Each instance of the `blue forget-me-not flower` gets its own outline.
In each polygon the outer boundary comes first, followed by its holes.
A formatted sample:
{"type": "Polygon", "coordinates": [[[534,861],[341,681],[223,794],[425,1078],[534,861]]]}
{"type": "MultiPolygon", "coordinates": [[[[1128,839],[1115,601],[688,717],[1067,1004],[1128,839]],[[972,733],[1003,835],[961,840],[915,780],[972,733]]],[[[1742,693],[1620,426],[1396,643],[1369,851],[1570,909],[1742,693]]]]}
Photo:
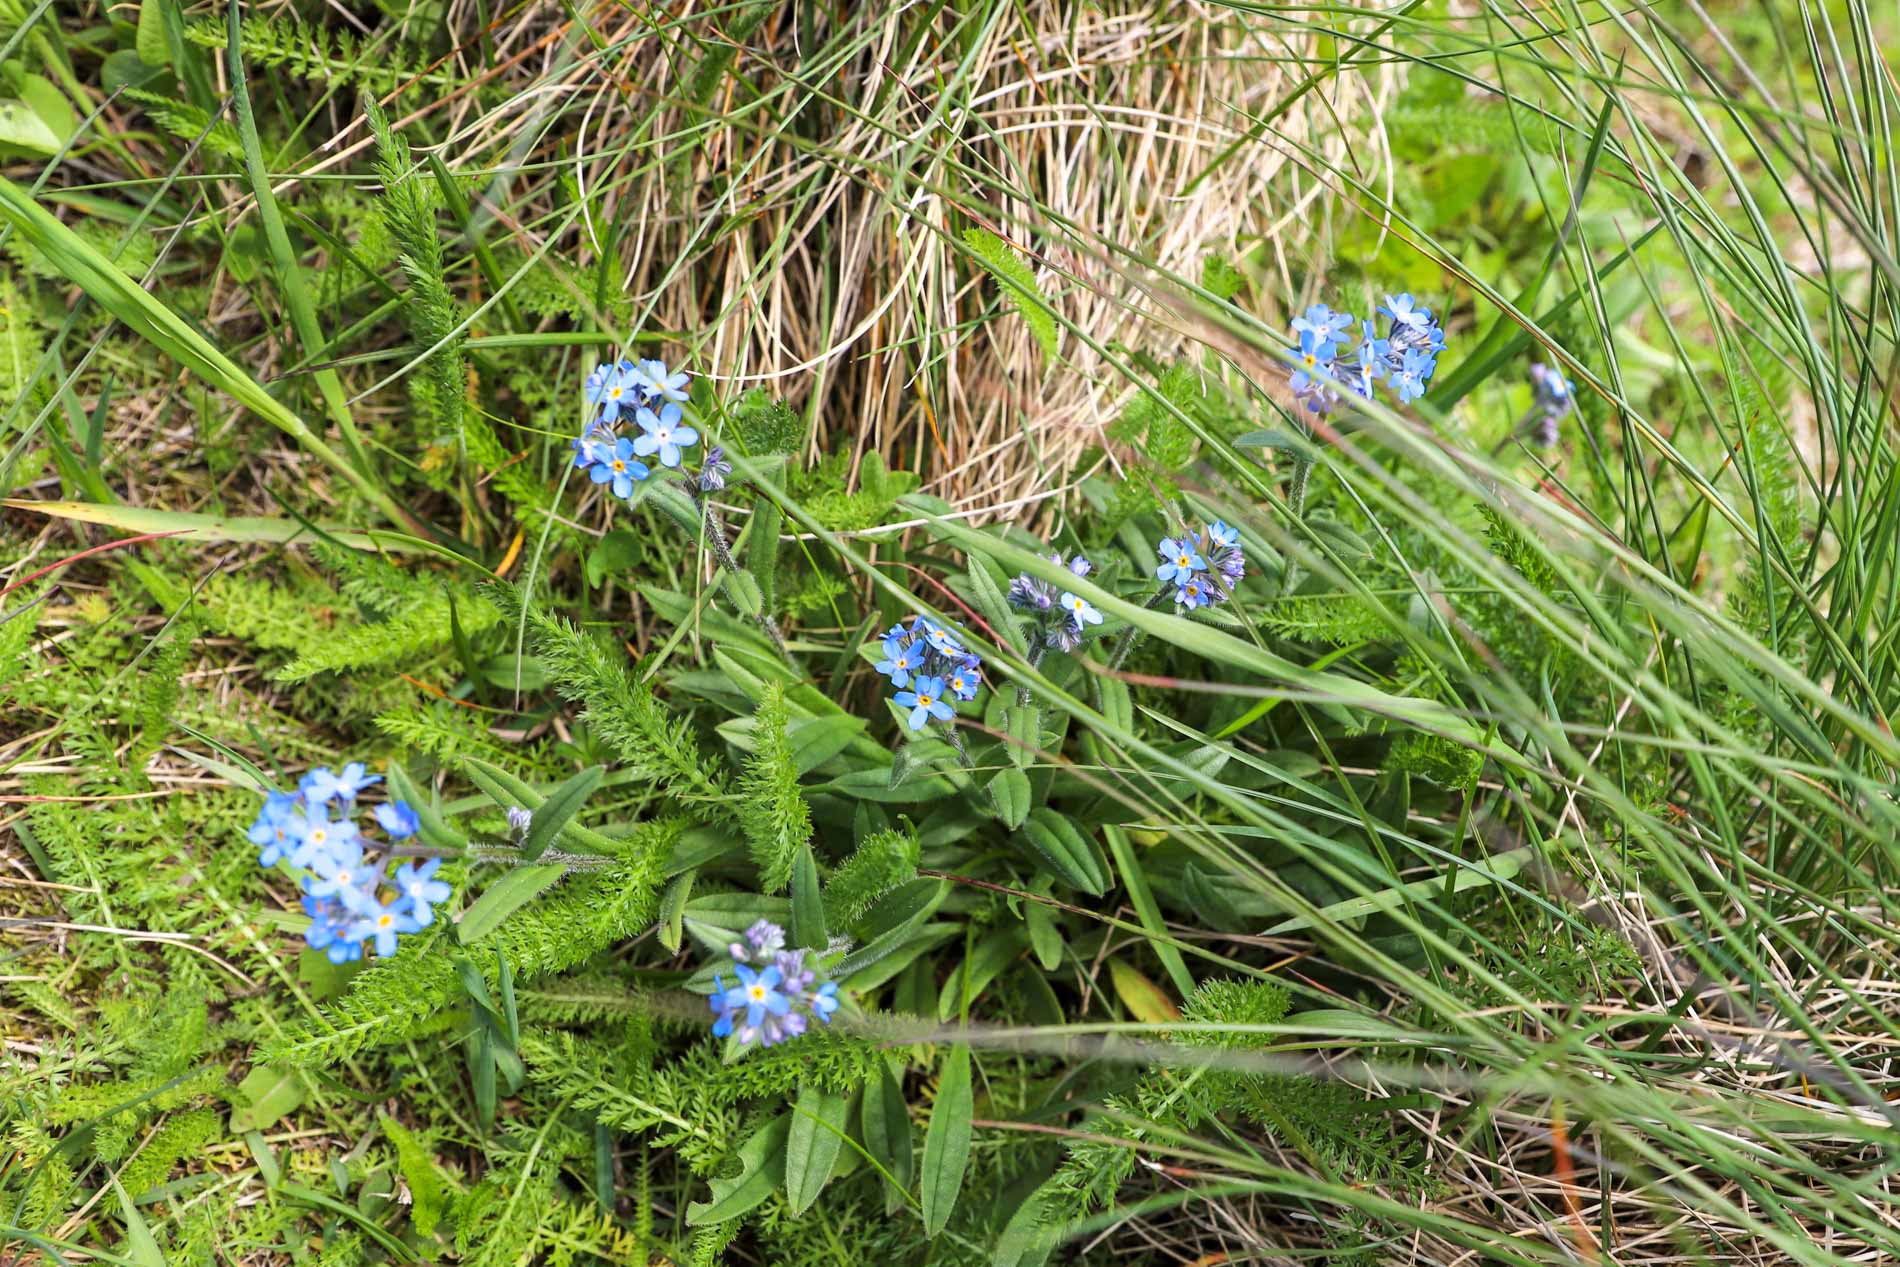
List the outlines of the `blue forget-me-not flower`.
{"type": "Polygon", "coordinates": [[[911,730],[921,730],[930,719],[949,720],[954,717],[954,709],[943,700],[946,690],[944,678],[935,676],[920,676],[915,681],[911,690],[897,692],[893,698],[900,708],[909,709],[908,725],[911,730]]]}
{"type": "Polygon", "coordinates": [[[883,656],[874,666],[898,688],[892,702],[909,711],[908,726],[914,731],[923,729],[930,720],[950,721],[956,715],[950,698],[966,702],[974,699],[981,688],[981,659],[967,650],[949,629],[926,616],[912,616],[907,624],[900,622],[884,634],[881,647],[883,656]]]}
{"type": "Polygon", "coordinates": [[[709,1006],[714,1018],[712,1033],[720,1038],[736,1034],[740,1043],[770,1046],[805,1033],[811,1018],[827,1025],[840,1004],[835,983],[824,980],[804,949],[786,950],[783,928],[769,921],[760,919],[747,929],[743,940],[732,943],[728,950],[734,962],[735,984],[729,986],[723,973],[715,974],[709,1006]]]}
{"type": "Polygon", "coordinates": [[[1424,394],[1435,371],[1438,355],[1445,346],[1443,329],[1430,312],[1407,293],[1387,295],[1377,311],[1387,319],[1383,335],[1372,318],[1361,322],[1352,315],[1315,304],[1290,324],[1295,343],[1286,353],[1290,366],[1289,385],[1305,407],[1321,415],[1340,405],[1345,392],[1363,399],[1373,399],[1380,380],[1390,385],[1402,404],[1409,404],[1424,394]],[[1356,328],[1358,335],[1349,339],[1347,332],[1356,328]]]}
{"type": "Polygon", "coordinates": [[[392,883],[386,872],[389,850],[420,831],[419,817],[413,807],[397,799],[376,805],[369,818],[387,838],[387,844],[370,836],[356,820],[357,800],[382,777],[369,774],[363,762],[350,762],[339,772],[323,766],[304,775],[295,793],[269,792],[246,837],[260,848],[260,865],[270,868],[284,861],[301,871],[302,909],[310,921],[303,932],[306,942],[338,965],[361,959],[368,945],[383,957],[396,953],[398,936],[418,931],[433,920],[433,908],[452,896],[450,885],[434,877],[441,860],[403,866],[392,883]]]}

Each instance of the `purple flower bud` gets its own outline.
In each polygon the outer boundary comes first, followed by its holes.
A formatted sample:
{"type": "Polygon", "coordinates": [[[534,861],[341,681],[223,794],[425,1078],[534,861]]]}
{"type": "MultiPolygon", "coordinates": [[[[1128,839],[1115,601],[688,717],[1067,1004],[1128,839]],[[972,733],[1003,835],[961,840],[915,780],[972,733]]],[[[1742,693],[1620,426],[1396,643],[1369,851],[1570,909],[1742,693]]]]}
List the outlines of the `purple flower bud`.
{"type": "Polygon", "coordinates": [[[717,491],[723,489],[732,470],[732,464],[725,460],[723,448],[719,446],[714,446],[708,449],[698,477],[698,486],[702,492],[717,491]]]}
{"type": "Polygon", "coordinates": [[[1009,603],[1019,609],[1034,612],[1045,612],[1053,609],[1056,602],[1055,589],[1047,583],[1023,573],[1011,581],[1007,596],[1009,603]]]}
{"type": "Polygon", "coordinates": [[[785,946],[785,932],[779,925],[761,918],[746,930],[745,937],[752,948],[753,953],[761,956],[773,954],[785,946]]]}

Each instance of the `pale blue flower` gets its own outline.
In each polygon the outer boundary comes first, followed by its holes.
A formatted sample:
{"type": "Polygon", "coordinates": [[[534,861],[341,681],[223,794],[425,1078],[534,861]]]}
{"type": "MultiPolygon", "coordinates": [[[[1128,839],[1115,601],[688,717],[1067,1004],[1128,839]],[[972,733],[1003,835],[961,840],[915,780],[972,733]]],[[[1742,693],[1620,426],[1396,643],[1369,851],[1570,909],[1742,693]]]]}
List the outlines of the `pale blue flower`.
{"type": "Polygon", "coordinates": [[[1100,625],[1103,621],[1103,615],[1086,600],[1065,590],[1060,597],[1060,606],[1067,613],[1070,620],[1080,632],[1086,625],[1100,625]]]}
{"type": "Polygon", "coordinates": [[[649,477],[651,469],[635,457],[636,445],[625,437],[620,437],[599,463],[590,468],[590,477],[595,484],[610,484],[613,495],[624,500],[631,497],[636,483],[649,477]]]}
{"type": "Polygon", "coordinates": [[[332,821],[320,810],[306,814],[302,821],[300,833],[289,855],[292,866],[314,869],[319,861],[325,861],[353,850],[361,857],[360,830],[355,822],[348,819],[332,821]]]}
{"type": "Polygon", "coordinates": [[[1301,333],[1298,347],[1291,351],[1296,367],[1290,379],[1290,385],[1296,393],[1305,393],[1317,386],[1323,386],[1332,380],[1331,367],[1339,348],[1336,342],[1311,330],[1301,333]]]}
{"type": "Polygon", "coordinates": [[[259,865],[267,868],[274,867],[279,860],[290,857],[302,836],[305,825],[302,796],[274,791],[268,794],[265,804],[247,831],[249,841],[260,848],[259,865]]]}
{"type": "Polygon", "coordinates": [[[956,666],[946,678],[947,689],[959,700],[966,702],[974,700],[981,687],[981,677],[977,662],[973,659],[956,666]]]}
{"type": "Polygon", "coordinates": [[[607,376],[599,392],[598,407],[598,417],[600,421],[611,424],[619,418],[623,411],[634,409],[639,403],[639,385],[632,373],[620,366],[616,366],[607,376]]]}
{"type": "Polygon", "coordinates": [[[726,1004],[735,1014],[743,1011],[746,1026],[756,1031],[768,1015],[783,1016],[790,1010],[790,1000],[777,987],[782,977],[777,967],[770,967],[758,972],[743,963],[734,966],[739,983],[726,993],[726,1004]]]}
{"type": "Polygon", "coordinates": [[[1407,327],[1423,333],[1432,321],[1430,310],[1417,305],[1410,293],[1400,293],[1388,296],[1379,309],[1397,325],[1407,327]]]}
{"type": "Polygon", "coordinates": [[[1291,327],[1294,334],[1302,336],[1310,332],[1323,341],[1331,341],[1351,327],[1355,319],[1352,313],[1332,310],[1326,304],[1315,304],[1308,307],[1303,314],[1292,321],[1291,327]]]}
{"type": "Polygon", "coordinates": [[[380,868],[365,862],[362,845],[353,840],[312,859],[308,865],[314,877],[307,889],[314,896],[330,898],[360,915],[365,913],[375,902],[373,890],[381,878],[380,868]]]}
{"type": "Polygon", "coordinates": [[[340,774],[334,772],[328,767],[320,767],[307,773],[300,783],[300,789],[307,803],[314,806],[324,805],[333,800],[352,801],[366,788],[382,780],[380,775],[368,775],[365,763],[358,761],[347,763],[340,774]]]}
{"type": "Polygon", "coordinates": [[[398,934],[418,932],[422,926],[409,912],[406,899],[399,898],[387,903],[379,902],[373,897],[369,897],[363,906],[356,909],[361,918],[351,926],[349,935],[359,941],[373,943],[377,956],[385,958],[395,955],[398,947],[398,934]]]}
{"type": "Polygon", "coordinates": [[[392,839],[406,839],[416,834],[420,826],[419,818],[415,810],[404,801],[393,801],[377,806],[374,811],[374,817],[392,839]]]}
{"type": "Polygon", "coordinates": [[[889,677],[894,685],[901,688],[909,685],[912,678],[921,667],[924,657],[924,648],[921,642],[912,640],[901,642],[894,648],[888,635],[884,647],[886,659],[878,662],[875,667],[878,672],[889,677]]]}
{"type": "Polygon", "coordinates": [[[915,623],[921,631],[930,649],[944,656],[959,656],[963,654],[963,647],[947,629],[926,617],[918,616],[915,623]]]}
{"type": "Polygon", "coordinates": [[[629,377],[646,395],[649,404],[662,399],[683,404],[689,400],[687,390],[689,375],[684,371],[670,372],[664,360],[650,359],[641,361],[629,370],[629,377]]]}
{"type": "Polygon", "coordinates": [[[397,868],[393,880],[393,885],[408,904],[408,908],[418,927],[426,927],[433,922],[433,907],[448,901],[452,894],[452,887],[444,881],[433,878],[441,864],[440,858],[432,858],[420,864],[406,863],[397,868]]]}
{"type": "Polygon", "coordinates": [[[1205,570],[1207,566],[1206,560],[1198,551],[1194,542],[1186,537],[1179,539],[1164,539],[1159,545],[1159,556],[1162,561],[1155,574],[1158,579],[1164,581],[1184,581],[1197,572],[1205,570]]]}
{"type": "Polygon", "coordinates": [[[657,454],[662,465],[669,468],[679,467],[681,460],[681,450],[697,443],[699,438],[696,429],[681,424],[682,412],[678,404],[668,403],[656,414],[652,409],[643,406],[635,413],[635,420],[644,433],[634,439],[634,450],[644,457],[657,454]]]}
{"type": "Polygon", "coordinates": [[[894,697],[894,703],[909,710],[908,727],[913,731],[922,730],[930,719],[951,720],[954,716],[954,709],[944,701],[945,685],[941,677],[926,676],[917,678],[914,690],[900,691],[894,697]]]}

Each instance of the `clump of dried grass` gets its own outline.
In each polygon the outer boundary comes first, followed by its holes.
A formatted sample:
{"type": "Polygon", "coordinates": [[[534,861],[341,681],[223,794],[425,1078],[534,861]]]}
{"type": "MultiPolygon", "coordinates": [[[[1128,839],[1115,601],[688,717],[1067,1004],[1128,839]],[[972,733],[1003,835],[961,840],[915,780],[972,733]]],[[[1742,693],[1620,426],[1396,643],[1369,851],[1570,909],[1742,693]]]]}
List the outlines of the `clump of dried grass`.
{"type": "MultiPolygon", "coordinates": [[[[535,156],[559,156],[559,175],[600,194],[605,221],[625,227],[622,283],[645,327],[690,332],[696,367],[732,391],[758,385],[812,417],[812,454],[877,452],[962,508],[1010,513],[1065,492],[1061,480],[1133,388],[1103,349],[1117,345],[1168,359],[1187,341],[1153,316],[1119,266],[1130,260],[1157,274],[1196,279],[1207,255],[1245,256],[1291,302],[1300,257],[1321,248],[1326,184],[1308,172],[1307,146],[1328,165],[1352,161],[1373,181],[1380,162],[1372,108],[1393,89],[1394,71],[1333,75],[1280,113],[1310,65],[1310,30],[1272,27],[1213,3],[1082,6],[1036,0],[973,32],[916,8],[847,7],[841,23],[814,9],[780,13],[745,38],[729,79],[702,104],[692,99],[701,61],[681,51],[714,47],[730,14],[685,12],[660,31],[626,18],[600,52],[555,65],[491,115],[461,111],[455,133],[480,144],[443,155],[463,170],[493,166],[541,114],[535,156]],[[1023,252],[1065,327],[1058,363],[1049,364],[1023,322],[1000,307],[997,292],[958,238],[971,225],[991,228],[1023,252]]],[[[603,246],[604,225],[579,222],[555,242],[586,266],[603,246]]]]}

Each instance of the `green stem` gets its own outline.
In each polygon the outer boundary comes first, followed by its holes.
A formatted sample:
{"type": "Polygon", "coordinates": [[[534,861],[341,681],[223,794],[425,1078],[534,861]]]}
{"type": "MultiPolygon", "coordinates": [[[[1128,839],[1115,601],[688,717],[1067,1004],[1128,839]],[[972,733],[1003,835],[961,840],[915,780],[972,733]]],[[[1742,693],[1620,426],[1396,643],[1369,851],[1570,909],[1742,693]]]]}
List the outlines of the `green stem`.
{"type": "MultiPolygon", "coordinates": [[[[1112,651],[1107,667],[1110,672],[1118,670],[1132,650],[1140,634],[1139,628],[1131,623],[1121,634],[1112,651]]],[[[1155,610],[1172,594],[1172,586],[1165,584],[1144,604],[1144,610],[1155,610]]]]}
{"type": "MultiPolygon", "coordinates": [[[[1288,502],[1291,519],[1295,522],[1302,522],[1310,475],[1315,464],[1314,459],[1296,455],[1288,495],[1288,502]]],[[[1289,553],[1283,575],[1280,593],[1285,596],[1292,593],[1298,578],[1298,560],[1289,553]]]]}
{"type": "MultiPolygon", "coordinates": [[[[723,521],[712,501],[698,486],[697,482],[689,479],[687,484],[690,495],[701,510],[707,539],[720,566],[735,574],[744,571],[733,556],[723,521]]],[[[792,658],[782,633],[774,617],[768,612],[760,610],[755,619],[782,657],[789,663],[792,658]]]]}
{"type": "MultiPolygon", "coordinates": [[[[1031,670],[1038,670],[1048,650],[1047,644],[1039,639],[1028,653],[1027,662],[1031,670]]],[[[1028,706],[1031,702],[1031,693],[1027,683],[1017,686],[1017,706],[1028,706]]]]}

